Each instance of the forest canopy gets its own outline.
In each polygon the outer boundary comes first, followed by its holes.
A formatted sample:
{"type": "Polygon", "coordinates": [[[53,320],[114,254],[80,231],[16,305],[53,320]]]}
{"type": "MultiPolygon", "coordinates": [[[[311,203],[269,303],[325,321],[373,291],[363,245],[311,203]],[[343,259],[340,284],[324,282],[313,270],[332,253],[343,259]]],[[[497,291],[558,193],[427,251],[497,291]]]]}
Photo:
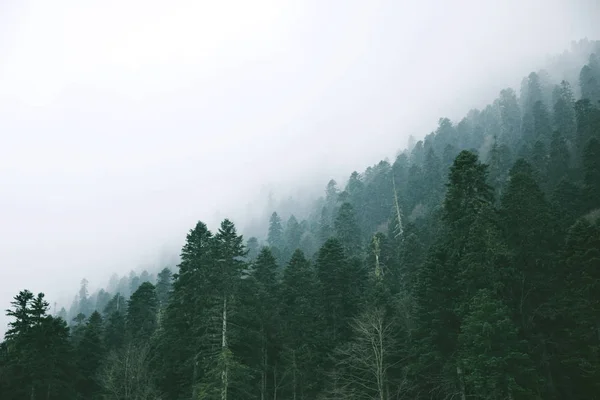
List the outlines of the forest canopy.
{"type": "Polygon", "coordinates": [[[381,161],[361,173],[353,172],[342,188],[332,179],[306,219],[282,218],[274,209],[263,238],[244,238],[227,218],[213,232],[199,220],[187,234],[178,265],[112,278],[105,288],[90,294],[85,278],[71,308],[51,311],[45,296],[25,289],[16,294],[6,313],[12,319],[0,348],[0,398],[4,400],[135,399],[235,399],[590,399],[599,398],[600,388],[600,42],[584,41],[555,59],[549,69],[528,74],[518,90],[505,88],[494,102],[456,122],[440,117],[438,128],[399,153],[393,162],[381,161]],[[586,64],[566,68],[585,53],[586,64]]]}

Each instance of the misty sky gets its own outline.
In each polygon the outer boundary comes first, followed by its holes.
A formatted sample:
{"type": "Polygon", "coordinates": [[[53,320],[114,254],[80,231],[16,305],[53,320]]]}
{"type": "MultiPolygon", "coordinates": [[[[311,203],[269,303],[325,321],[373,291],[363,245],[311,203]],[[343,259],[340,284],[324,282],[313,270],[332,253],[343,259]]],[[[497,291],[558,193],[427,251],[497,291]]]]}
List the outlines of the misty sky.
{"type": "MultiPolygon", "coordinates": [[[[125,272],[181,248],[187,231],[201,218],[213,229],[221,218],[228,215],[242,228],[251,218],[250,208],[262,213],[266,194],[272,188],[279,197],[293,190],[308,193],[323,190],[329,178],[345,179],[353,169],[361,170],[404,147],[409,134],[420,138],[436,127],[438,117],[461,118],[470,108],[486,105],[506,86],[518,87],[521,77],[543,66],[545,56],[569,49],[571,40],[600,38],[600,2],[592,0],[418,1],[304,1],[262,0],[244,1],[54,0],[0,0],[0,309],[8,309],[10,298],[23,288],[47,293],[51,301],[75,294],[81,277],[88,277],[93,288],[104,284],[112,272],[125,272]]],[[[7,321],[0,316],[0,333],[7,321]]]]}

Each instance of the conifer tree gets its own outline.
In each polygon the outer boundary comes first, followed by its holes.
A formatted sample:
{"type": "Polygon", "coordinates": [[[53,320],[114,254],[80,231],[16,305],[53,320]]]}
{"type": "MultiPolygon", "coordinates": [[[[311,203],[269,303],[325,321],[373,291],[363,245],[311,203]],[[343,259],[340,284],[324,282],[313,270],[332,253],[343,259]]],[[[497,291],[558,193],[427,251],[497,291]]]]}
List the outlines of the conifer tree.
{"type": "Polygon", "coordinates": [[[274,211],[269,220],[269,225],[268,236],[267,241],[271,247],[274,247],[280,250],[282,250],[284,246],[283,228],[281,223],[281,219],[277,213],[274,211]]]}
{"type": "Polygon", "coordinates": [[[346,253],[350,255],[356,255],[360,253],[361,249],[361,235],[355,213],[354,209],[350,203],[347,202],[342,204],[335,220],[335,227],[336,235],[343,247],[346,253]]]}
{"type": "Polygon", "coordinates": [[[132,295],[128,302],[126,321],[127,331],[132,341],[140,343],[144,343],[148,342],[155,331],[157,326],[157,319],[158,303],[155,288],[150,282],[143,282],[132,295]]]}
{"type": "Polygon", "coordinates": [[[252,355],[248,363],[255,370],[258,377],[258,393],[260,399],[268,399],[281,389],[276,385],[281,374],[281,367],[278,371],[280,340],[280,334],[278,294],[277,263],[269,248],[263,247],[252,266],[252,272],[250,278],[245,280],[250,288],[245,306],[244,315],[240,317],[245,321],[245,326],[249,327],[244,334],[244,341],[249,342],[252,349],[252,355]],[[256,335],[252,335],[252,331],[256,331],[256,335]]]}
{"type": "Polygon", "coordinates": [[[207,305],[207,294],[212,282],[208,278],[214,266],[215,253],[213,236],[204,223],[199,221],[186,237],[186,242],[182,249],[180,262],[177,273],[173,275],[173,289],[170,300],[165,311],[163,329],[158,340],[158,350],[160,361],[157,368],[158,384],[161,391],[171,398],[176,398],[184,396],[198,397],[198,387],[204,366],[203,357],[205,348],[203,343],[206,320],[204,310],[207,305]]]}
{"type": "Polygon", "coordinates": [[[103,334],[102,329],[103,321],[101,315],[96,311],[91,315],[86,324],[83,336],[76,349],[76,365],[78,372],[79,379],[77,381],[77,391],[83,398],[90,399],[100,398],[101,388],[98,383],[98,373],[102,362],[106,354],[106,350],[102,338],[103,334]]]}
{"type": "Polygon", "coordinates": [[[320,302],[318,281],[314,270],[304,255],[300,250],[296,250],[292,256],[284,271],[280,292],[281,306],[281,321],[283,340],[283,347],[281,357],[287,380],[284,390],[285,397],[300,400],[315,398],[323,383],[322,366],[323,356],[322,349],[324,325],[320,319],[321,309],[324,305],[320,302]]]}
{"type": "Polygon", "coordinates": [[[0,379],[1,384],[0,391],[3,399],[12,400],[45,398],[50,400],[75,399],[75,393],[72,377],[75,373],[72,347],[69,338],[69,330],[65,321],[59,318],[55,318],[47,314],[49,306],[42,292],[35,296],[29,291],[25,290],[16,295],[12,303],[14,310],[8,310],[7,315],[14,319],[9,324],[9,328],[5,336],[6,353],[5,358],[6,367],[5,376],[0,379]]]}
{"type": "Polygon", "coordinates": [[[169,268],[165,267],[158,273],[156,286],[155,288],[158,305],[159,308],[162,309],[166,308],[170,295],[172,287],[172,273],[169,268]]]}
{"type": "Polygon", "coordinates": [[[584,182],[586,199],[588,204],[588,209],[593,209],[600,206],[600,141],[595,138],[591,138],[587,143],[583,153],[584,182]]]}

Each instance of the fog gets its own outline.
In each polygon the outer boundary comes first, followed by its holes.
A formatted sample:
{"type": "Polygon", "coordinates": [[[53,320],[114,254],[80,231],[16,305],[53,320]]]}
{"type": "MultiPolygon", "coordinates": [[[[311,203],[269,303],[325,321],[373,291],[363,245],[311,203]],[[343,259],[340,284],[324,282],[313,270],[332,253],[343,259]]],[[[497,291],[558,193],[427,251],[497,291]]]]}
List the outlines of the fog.
{"type": "MultiPolygon", "coordinates": [[[[214,229],[226,215],[244,232],[267,211],[269,193],[276,199],[301,195],[308,199],[319,195],[330,177],[342,181],[354,170],[361,170],[405,146],[410,133],[419,139],[434,129],[440,116],[458,119],[470,109],[490,102],[504,86],[518,87],[521,77],[543,66],[547,56],[568,49],[572,40],[600,37],[600,4],[593,0],[423,1],[281,1],[277,0],[231,1],[25,1],[0,1],[0,309],[8,308],[11,297],[20,290],[45,291],[50,301],[69,302],[85,276],[93,289],[104,285],[112,272],[125,273],[147,263],[157,263],[179,251],[188,230],[200,219],[214,229]]],[[[0,317],[0,333],[8,321],[0,317]]]]}

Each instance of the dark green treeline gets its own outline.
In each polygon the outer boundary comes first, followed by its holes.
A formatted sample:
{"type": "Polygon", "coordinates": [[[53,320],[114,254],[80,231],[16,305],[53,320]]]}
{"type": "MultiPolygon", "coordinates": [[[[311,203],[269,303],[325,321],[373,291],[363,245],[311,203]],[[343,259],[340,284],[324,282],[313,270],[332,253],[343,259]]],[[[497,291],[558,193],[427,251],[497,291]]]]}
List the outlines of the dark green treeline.
{"type": "Polygon", "coordinates": [[[354,172],[342,191],[331,180],[309,219],[271,215],[265,244],[254,238],[244,239],[228,219],[214,232],[200,221],[188,233],[178,268],[113,282],[112,286],[89,297],[85,280],[72,309],[51,315],[44,295],[23,290],[16,295],[7,312],[12,321],[0,347],[0,398],[4,400],[134,399],[305,400],[322,399],[600,399],[600,70],[598,42],[587,43],[590,54],[573,88],[567,80],[552,81],[543,70],[525,77],[519,95],[512,89],[502,90],[498,99],[482,110],[473,110],[457,124],[441,118],[437,130],[398,155],[394,162],[382,161],[361,174],[354,172]]]}

